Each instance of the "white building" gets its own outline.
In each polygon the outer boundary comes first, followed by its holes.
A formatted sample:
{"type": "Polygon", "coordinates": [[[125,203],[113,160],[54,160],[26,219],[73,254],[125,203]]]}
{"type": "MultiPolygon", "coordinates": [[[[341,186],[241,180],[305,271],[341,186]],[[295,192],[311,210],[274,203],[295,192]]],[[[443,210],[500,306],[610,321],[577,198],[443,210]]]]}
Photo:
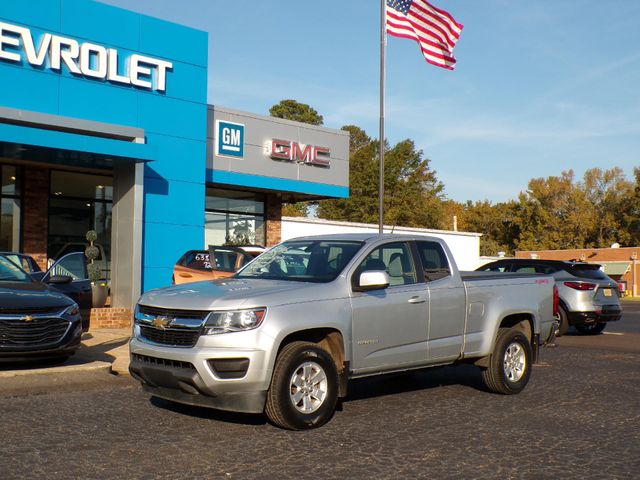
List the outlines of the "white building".
{"type": "MultiPolygon", "coordinates": [[[[480,233],[437,230],[418,228],[384,226],[384,233],[394,233],[430,236],[443,239],[449,247],[460,270],[473,270],[480,265],[479,252],[480,233]]],[[[300,217],[282,217],[281,230],[282,241],[297,237],[328,234],[378,232],[378,225],[327,220],[323,219],[300,217]]]]}

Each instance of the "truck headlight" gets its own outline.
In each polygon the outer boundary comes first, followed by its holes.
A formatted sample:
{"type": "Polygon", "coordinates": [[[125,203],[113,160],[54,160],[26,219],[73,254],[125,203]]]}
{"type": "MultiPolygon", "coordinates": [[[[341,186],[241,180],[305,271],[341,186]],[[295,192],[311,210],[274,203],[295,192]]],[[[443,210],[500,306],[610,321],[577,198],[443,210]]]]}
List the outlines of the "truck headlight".
{"type": "Polygon", "coordinates": [[[205,334],[215,334],[248,330],[256,328],[262,323],[266,313],[266,308],[251,309],[230,311],[224,311],[212,312],[209,316],[205,324],[205,334]]]}

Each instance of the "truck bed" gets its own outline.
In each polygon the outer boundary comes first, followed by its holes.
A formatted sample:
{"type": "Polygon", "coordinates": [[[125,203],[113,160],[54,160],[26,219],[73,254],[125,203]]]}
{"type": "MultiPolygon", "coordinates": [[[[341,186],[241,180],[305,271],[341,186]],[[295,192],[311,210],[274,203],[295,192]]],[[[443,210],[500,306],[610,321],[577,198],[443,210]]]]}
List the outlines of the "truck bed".
{"type": "Polygon", "coordinates": [[[460,271],[460,274],[463,281],[493,280],[504,279],[532,278],[537,277],[543,277],[548,275],[535,273],[522,273],[500,272],[469,271],[460,271]]]}

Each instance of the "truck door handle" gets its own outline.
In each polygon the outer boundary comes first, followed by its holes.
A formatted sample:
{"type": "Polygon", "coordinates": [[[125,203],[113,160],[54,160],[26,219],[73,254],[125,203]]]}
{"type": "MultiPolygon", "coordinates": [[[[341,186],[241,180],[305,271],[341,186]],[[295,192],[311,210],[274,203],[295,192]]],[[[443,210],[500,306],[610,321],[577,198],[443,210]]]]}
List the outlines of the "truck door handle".
{"type": "Polygon", "coordinates": [[[412,296],[408,301],[408,303],[414,304],[418,304],[425,303],[426,301],[423,297],[417,296],[412,296]]]}

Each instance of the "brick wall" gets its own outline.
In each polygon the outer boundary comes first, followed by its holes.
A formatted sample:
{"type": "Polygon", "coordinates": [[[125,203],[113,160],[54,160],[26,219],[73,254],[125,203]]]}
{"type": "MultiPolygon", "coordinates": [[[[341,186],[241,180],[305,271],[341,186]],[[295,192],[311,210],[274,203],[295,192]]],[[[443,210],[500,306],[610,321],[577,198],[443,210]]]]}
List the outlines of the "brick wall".
{"type": "Polygon", "coordinates": [[[282,206],[282,201],[275,195],[267,195],[266,200],[266,246],[269,247],[280,243],[281,239],[281,228],[282,206]]]}
{"type": "Polygon", "coordinates": [[[46,271],[48,227],[48,217],[49,185],[50,171],[46,168],[27,166],[25,169],[23,217],[23,252],[28,255],[32,256],[42,269],[46,271]]]}
{"type": "Polygon", "coordinates": [[[127,328],[131,328],[132,313],[130,309],[124,308],[95,308],[91,309],[90,320],[90,329],[106,329],[127,328]]]}

